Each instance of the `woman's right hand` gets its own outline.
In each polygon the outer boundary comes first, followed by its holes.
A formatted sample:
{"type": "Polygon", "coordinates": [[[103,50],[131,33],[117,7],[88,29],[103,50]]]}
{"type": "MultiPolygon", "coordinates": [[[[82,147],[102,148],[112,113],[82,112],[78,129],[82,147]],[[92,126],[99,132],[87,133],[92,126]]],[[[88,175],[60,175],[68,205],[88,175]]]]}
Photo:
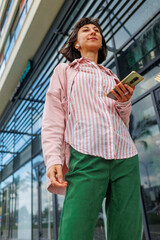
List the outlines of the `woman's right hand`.
{"type": "Polygon", "coordinates": [[[48,179],[49,178],[50,178],[52,185],[58,187],[66,187],[68,182],[63,180],[62,165],[60,164],[56,164],[52,166],[51,166],[47,172],[48,179]]]}

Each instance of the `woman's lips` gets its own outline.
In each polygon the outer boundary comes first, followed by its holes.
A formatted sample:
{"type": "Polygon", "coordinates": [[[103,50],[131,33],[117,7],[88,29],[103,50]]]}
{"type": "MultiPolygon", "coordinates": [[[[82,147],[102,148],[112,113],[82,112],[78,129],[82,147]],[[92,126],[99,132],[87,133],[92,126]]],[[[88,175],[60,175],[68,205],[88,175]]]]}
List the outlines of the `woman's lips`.
{"type": "Polygon", "coordinates": [[[91,38],[88,40],[97,40],[97,38],[91,38]]]}

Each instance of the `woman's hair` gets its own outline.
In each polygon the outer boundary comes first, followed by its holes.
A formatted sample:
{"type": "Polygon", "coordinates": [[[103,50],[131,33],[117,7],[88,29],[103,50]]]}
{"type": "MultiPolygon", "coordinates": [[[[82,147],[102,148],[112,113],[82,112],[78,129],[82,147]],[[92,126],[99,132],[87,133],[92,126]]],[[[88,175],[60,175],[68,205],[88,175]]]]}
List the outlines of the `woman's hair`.
{"type": "Polygon", "coordinates": [[[61,49],[60,52],[67,60],[71,62],[76,59],[79,58],[81,58],[81,54],[80,53],[74,46],[74,45],[77,40],[78,32],[81,27],[87,24],[92,24],[96,26],[100,31],[102,38],[102,47],[98,52],[98,64],[102,63],[106,58],[107,54],[107,48],[104,37],[103,36],[102,31],[97,18],[95,19],[91,18],[83,17],[76,23],[73,29],[73,31],[71,35],[70,36],[67,41],[61,49]]]}

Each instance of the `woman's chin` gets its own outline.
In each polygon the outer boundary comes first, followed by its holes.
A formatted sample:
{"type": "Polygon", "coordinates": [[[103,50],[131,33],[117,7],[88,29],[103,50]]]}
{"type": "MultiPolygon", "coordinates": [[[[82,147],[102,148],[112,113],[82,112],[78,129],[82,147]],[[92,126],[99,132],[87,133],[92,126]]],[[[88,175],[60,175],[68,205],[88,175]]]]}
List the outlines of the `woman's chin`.
{"type": "Polygon", "coordinates": [[[88,46],[87,45],[86,50],[96,52],[100,51],[98,50],[101,48],[96,45],[93,44],[88,46]]]}

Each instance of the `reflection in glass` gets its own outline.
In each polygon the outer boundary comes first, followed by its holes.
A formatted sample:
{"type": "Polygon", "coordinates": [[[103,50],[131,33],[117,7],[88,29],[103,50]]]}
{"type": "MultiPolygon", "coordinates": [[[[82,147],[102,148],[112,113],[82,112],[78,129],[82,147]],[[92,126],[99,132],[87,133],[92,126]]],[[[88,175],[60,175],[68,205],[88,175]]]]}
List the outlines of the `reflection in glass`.
{"type": "Polygon", "coordinates": [[[120,52],[120,56],[118,58],[120,69],[121,76],[122,78],[131,71],[134,70],[138,72],[139,70],[143,68],[148,64],[157,57],[159,56],[160,52],[160,44],[159,46],[160,38],[160,19],[156,21],[147,29],[145,31],[140,37],[134,39],[130,45],[126,50],[124,49],[120,52]]]}
{"type": "Polygon", "coordinates": [[[30,240],[31,238],[31,162],[29,162],[17,171],[14,175],[15,195],[15,220],[16,226],[15,230],[16,234],[16,238],[23,240],[30,240]]]}
{"type": "Polygon", "coordinates": [[[17,39],[21,29],[19,23],[19,21],[17,25],[18,26],[16,26],[14,34],[15,38],[16,39],[17,39]]]}
{"type": "Polygon", "coordinates": [[[64,200],[65,196],[61,195],[57,195],[57,221],[58,231],[59,233],[59,228],[61,215],[63,207],[64,200]]]}
{"type": "Polygon", "coordinates": [[[41,128],[42,123],[41,125],[42,122],[42,118],[41,117],[39,118],[38,119],[33,125],[33,134],[37,133],[41,128]]]}
{"type": "Polygon", "coordinates": [[[34,0],[27,0],[27,12],[28,12],[30,8],[33,1],[34,0]]]}
{"type": "Polygon", "coordinates": [[[117,69],[116,68],[115,61],[111,61],[113,62],[109,63],[109,66],[106,67],[109,68],[113,73],[117,74],[117,69]]]}
{"type": "MultiPolygon", "coordinates": [[[[136,10],[134,14],[133,14],[119,31],[115,34],[116,48],[120,48],[124,42],[126,42],[143,24],[151,17],[152,17],[159,8],[159,0],[149,1],[151,0],[146,0],[141,6],[140,8],[136,10]]],[[[138,1],[137,2],[138,4],[138,1]]]]}
{"type": "Polygon", "coordinates": [[[0,209],[0,213],[1,219],[0,217],[1,229],[1,233],[2,239],[15,239],[16,224],[15,221],[15,190],[14,186],[13,181],[9,181],[14,179],[12,177],[11,175],[9,178],[4,181],[3,187],[1,191],[1,200],[0,209]],[[8,185],[7,183],[8,181],[8,185]]]}
{"type": "Polygon", "coordinates": [[[15,217],[14,219],[15,215],[15,207],[14,209],[15,205],[15,187],[13,183],[10,185],[10,208],[9,206],[10,210],[10,221],[9,219],[10,223],[10,229],[9,227],[10,235],[9,233],[10,239],[15,239],[15,229],[14,231],[15,227],[15,217]]]}
{"type": "Polygon", "coordinates": [[[3,193],[2,208],[2,236],[5,238],[7,238],[9,234],[8,230],[9,231],[8,227],[9,225],[9,199],[10,189],[9,187],[5,189],[4,189],[3,193]]]}
{"type": "MultiPolygon", "coordinates": [[[[10,13],[11,8],[14,0],[10,0],[10,2],[7,7],[8,9],[5,10],[5,15],[2,17],[5,19],[1,19],[1,23],[0,36],[2,36],[4,30],[7,22],[8,17],[10,13]]],[[[1,5],[0,7],[1,9],[1,5]]]]}
{"type": "Polygon", "coordinates": [[[41,240],[49,240],[53,239],[53,210],[52,197],[51,193],[48,192],[46,186],[47,185],[46,180],[46,170],[44,166],[40,171],[41,177],[41,214],[42,220],[41,218],[42,226],[42,236],[41,240]]]}
{"type": "MultiPolygon", "coordinates": [[[[1,63],[0,70],[0,78],[5,68],[5,65],[9,58],[11,53],[14,46],[13,45],[16,40],[17,39],[22,27],[25,20],[27,14],[30,8],[33,1],[34,0],[28,0],[26,1],[26,5],[23,9],[23,12],[21,14],[16,27],[14,31],[14,29],[10,30],[15,32],[11,33],[12,39],[10,43],[8,44],[10,45],[9,48],[7,47],[8,48],[7,53],[4,49],[5,55],[3,61],[3,68],[1,63]]],[[[10,11],[12,5],[14,0],[11,0],[9,10],[10,11]]],[[[3,33],[3,31],[5,26],[4,24],[3,28],[0,33],[0,37],[3,33]]],[[[7,21],[7,18],[4,20],[7,21]]],[[[10,38],[10,35],[9,36],[10,38]]]]}
{"type": "Polygon", "coordinates": [[[0,186],[0,231],[2,234],[2,205],[3,201],[2,197],[2,193],[1,184],[0,186]]]}
{"type": "Polygon", "coordinates": [[[3,72],[5,68],[5,59],[4,59],[0,67],[0,77],[1,77],[3,72]]]}
{"type": "MultiPolygon", "coordinates": [[[[109,58],[113,56],[113,52],[112,52],[108,50],[107,53],[106,61],[108,61],[109,58]]],[[[105,64],[105,63],[106,62],[102,63],[105,64]]],[[[108,48],[108,43],[107,46],[108,48]]]]}
{"type": "Polygon", "coordinates": [[[104,240],[106,239],[105,236],[107,232],[106,229],[106,223],[105,225],[106,221],[105,208],[105,200],[106,200],[105,198],[102,204],[102,207],[99,213],[97,220],[95,229],[94,234],[94,239],[92,240],[104,240]]]}
{"type": "Polygon", "coordinates": [[[1,187],[2,189],[10,185],[13,181],[13,176],[12,175],[10,176],[2,182],[1,183],[1,187]]]}
{"type": "Polygon", "coordinates": [[[32,160],[33,162],[33,167],[35,167],[39,164],[37,163],[40,163],[44,161],[43,158],[42,153],[38,155],[32,160]]]}
{"type": "Polygon", "coordinates": [[[32,224],[33,232],[33,240],[38,240],[40,235],[40,240],[52,240],[53,238],[53,209],[52,194],[48,192],[47,188],[45,187],[47,186],[46,179],[46,170],[44,166],[44,163],[40,164],[39,163],[35,164],[35,160],[34,163],[35,167],[33,169],[33,226],[32,224]]]}
{"type": "Polygon", "coordinates": [[[151,96],[149,94],[147,97],[135,104],[132,108],[132,112],[130,122],[130,131],[133,139],[136,145],[139,155],[140,172],[141,178],[142,191],[146,210],[147,214],[147,219],[149,224],[151,239],[159,239],[160,235],[160,215],[159,211],[160,203],[160,163],[159,159],[160,153],[160,134],[156,119],[154,108],[152,102],[151,96]]]}
{"type": "Polygon", "coordinates": [[[147,91],[158,84],[159,83],[156,79],[156,78],[160,72],[160,65],[155,66],[151,71],[150,71],[144,75],[144,80],[140,83],[138,85],[135,89],[134,93],[132,97],[132,100],[140,96],[147,91]]]}
{"type": "Polygon", "coordinates": [[[38,222],[38,168],[34,168],[32,173],[33,175],[32,174],[33,184],[33,205],[32,222],[32,226],[33,236],[33,240],[35,240],[39,239],[39,235],[38,222]]]}
{"type": "Polygon", "coordinates": [[[6,60],[7,62],[9,58],[11,53],[14,46],[15,40],[14,41],[14,36],[13,36],[10,43],[9,47],[6,53],[6,60]]]}

